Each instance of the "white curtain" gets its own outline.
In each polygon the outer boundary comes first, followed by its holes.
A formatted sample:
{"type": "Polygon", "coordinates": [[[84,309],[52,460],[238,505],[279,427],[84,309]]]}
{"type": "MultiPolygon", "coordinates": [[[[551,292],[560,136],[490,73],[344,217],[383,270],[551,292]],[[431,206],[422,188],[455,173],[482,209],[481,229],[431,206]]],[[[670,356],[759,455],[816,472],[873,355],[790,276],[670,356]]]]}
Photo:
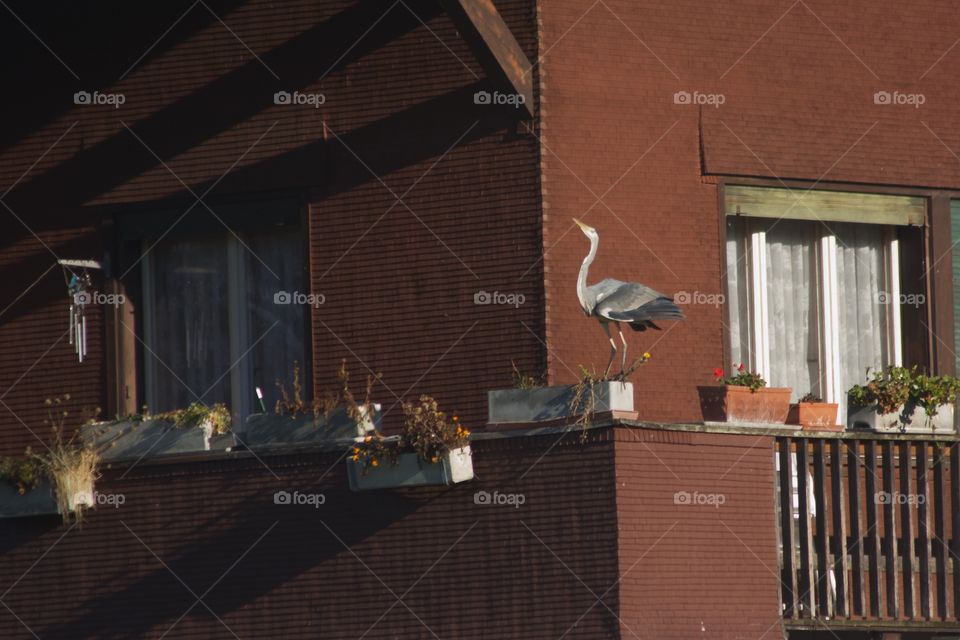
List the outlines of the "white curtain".
{"type": "Polygon", "coordinates": [[[840,379],[843,390],[866,381],[866,368],[877,369],[891,363],[892,359],[889,346],[890,332],[888,320],[889,305],[899,303],[889,299],[890,293],[885,281],[885,228],[878,225],[843,223],[831,224],[831,229],[836,236],[839,308],[840,379]]]}
{"type": "MultiPolygon", "coordinates": [[[[751,284],[749,270],[749,260],[747,252],[747,224],[745,220],[731,216],[727,218],[726,243],[726,270],[728,297],[728,319],[732,362],[742,362],[751,368],[755,366],[751,356],[751,338],[753,325],[750,315],[751,284]]],[[[732,363],[718,363],[728,373],[732,363]]]]}
{"type": "Polygon", "coordinates": [[[762,224],[766,232],[767,304],[770,362],[771,371],[762,373],[771,387],[791,387],[794,401],[810,392],[822,396],[820,368],[819,327],[819,291],[816,261],[814,227],[810,222],[791,220],[780,220],[762,224]]]}

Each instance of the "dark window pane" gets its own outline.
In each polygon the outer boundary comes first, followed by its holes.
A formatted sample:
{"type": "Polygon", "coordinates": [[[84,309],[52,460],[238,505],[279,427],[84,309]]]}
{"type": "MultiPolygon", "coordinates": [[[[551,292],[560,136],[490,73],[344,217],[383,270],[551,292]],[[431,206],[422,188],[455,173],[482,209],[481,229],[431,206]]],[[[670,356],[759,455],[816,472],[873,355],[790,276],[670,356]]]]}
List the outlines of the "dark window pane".
{"type": "Polygon", "coordinates": [[[293,361],[300,363],[300,379],[304,389],[304,400],[309,401],[312,396],[310,386],[309,363],[305,362],[304,330],[310,309],[307,297],[309,293],[306,275],[302,235],[294,228],[255,235],[248,243],[252,252],[247,261],[247,306],[249,310],[249,345],[254,345],[250,352],[252,380],[248,395],[252,393],[254,385],[263,388],[268,411],[277,398],[275,382],[279,378],[289,384],[293,361]]]}
{"type": "Polygon", "coordinates": [[[198,398],[204,403],[229,402],[230,380],[227,374],[230,366],[229,334],[225,329],[228,325],[227,257],[225,243],[219,236],[176,240],[163,240],[150,252],[151,276],[149,285],[152,289],[148,336],[148,348],[143,350],[145,361],[150,371],[148,397],[151,411],[164,411],[184,407],[198,398]]]}

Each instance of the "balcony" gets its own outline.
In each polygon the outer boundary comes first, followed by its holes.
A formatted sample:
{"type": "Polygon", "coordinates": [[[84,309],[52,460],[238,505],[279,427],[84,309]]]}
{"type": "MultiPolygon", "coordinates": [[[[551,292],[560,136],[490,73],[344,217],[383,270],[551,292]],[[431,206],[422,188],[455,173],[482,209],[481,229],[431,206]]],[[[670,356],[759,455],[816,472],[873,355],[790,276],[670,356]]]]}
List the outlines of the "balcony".
{"type": "Polygon", "coordinates": [[[775,437],[776,473],[776,496],[783,619],[786,630],[820,629],[894,630],[960,630],[960,463],[960,442],[955,435],[943,437],[849,432],[830,437],[794,435],[775,437]]]}

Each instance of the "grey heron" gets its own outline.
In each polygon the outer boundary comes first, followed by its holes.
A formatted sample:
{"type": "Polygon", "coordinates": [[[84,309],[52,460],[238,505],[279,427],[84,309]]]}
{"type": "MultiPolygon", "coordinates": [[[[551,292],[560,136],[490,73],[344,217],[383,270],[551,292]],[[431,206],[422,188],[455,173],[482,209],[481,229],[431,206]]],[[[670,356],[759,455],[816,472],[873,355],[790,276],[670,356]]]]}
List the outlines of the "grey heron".
{"type": "Polygon", "coordinates": [[[611,346],[610,357],[603,376],[608,376],[617,351],[615,342],[611,335],[609,324],[615,323],[623,346],[621,374],[625,371],[626,363],[627,344],[619,324],[625,321],[634,331],[645,331],[649,328],[660,330],[653,320],[682,320],[685,316],[672,299],[642,284],[607,278],[593,285],[587,286],[588,271],[597,253],[600,238],[596,229],[574,218],[575,222],[590,240],[590,249],[580,268],[577,284],[577,295],[582,309],[586,315],[596,317],[605,331],[611,346]]]}

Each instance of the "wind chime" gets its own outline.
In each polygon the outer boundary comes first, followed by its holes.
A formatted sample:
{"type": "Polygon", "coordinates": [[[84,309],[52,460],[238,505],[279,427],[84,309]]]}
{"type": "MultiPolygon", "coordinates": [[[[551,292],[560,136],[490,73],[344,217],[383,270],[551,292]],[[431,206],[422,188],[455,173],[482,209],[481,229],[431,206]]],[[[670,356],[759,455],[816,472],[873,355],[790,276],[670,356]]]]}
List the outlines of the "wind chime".
{"type": "Polygon", "coordinates": [[[59,263],[62,268],[70,299],[69,324],[70,344],[74,345],[80,363],[82,363],[87,353],[86,325],[85,310],[86,305],[92,302],[93,295],[92,280],[89,269],[101,269],[100,263],[94,260],[71,260],[59,259],[59,263]]]}

